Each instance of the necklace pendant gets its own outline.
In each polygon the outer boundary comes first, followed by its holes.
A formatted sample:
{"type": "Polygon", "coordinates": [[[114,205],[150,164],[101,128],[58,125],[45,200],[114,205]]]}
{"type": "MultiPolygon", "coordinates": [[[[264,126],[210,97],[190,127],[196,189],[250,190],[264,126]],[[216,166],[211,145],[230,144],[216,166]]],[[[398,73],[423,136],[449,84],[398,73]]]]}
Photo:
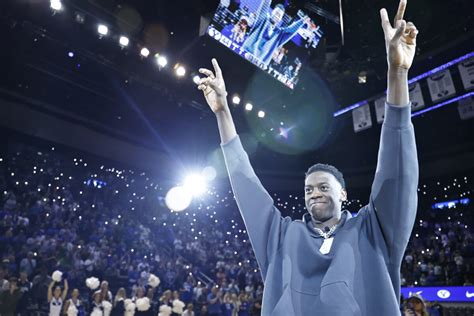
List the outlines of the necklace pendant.
{"type": "Polygon", "coordinates": [[[321,254],[325,255],[329,253],[331,249],[332,244],[334,239],[334,237],[330,237],[332,238],[325,238],[322,245],[321,246],[319,250],[321,253],[321,254]]]}

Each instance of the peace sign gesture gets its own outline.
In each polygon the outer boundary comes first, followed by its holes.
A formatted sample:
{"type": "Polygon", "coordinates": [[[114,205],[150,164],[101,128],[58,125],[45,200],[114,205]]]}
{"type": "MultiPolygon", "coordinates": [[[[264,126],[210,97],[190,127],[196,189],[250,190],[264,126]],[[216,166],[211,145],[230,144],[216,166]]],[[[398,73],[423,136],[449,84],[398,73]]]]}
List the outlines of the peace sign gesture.
{"type": "Polygon", "coordinates": [[[412,22],[406,22],[403,18],[407,2],[407,0],[400,0],[398,11],[394,20],[394,28],[390,23],[386,9],[384,8],[380,10],[381,21],[384,33],[389,67],[394,69],[399,68],[408,70],[411,67],[415,53],[416,43],[416,39],[418,32],[418,30],[412,22]]]}
{"type": "Polygon", "coordinates": [[[199,72],[205,74],[207,77],[200,79],[198,85],[198,89],[203,91],[207,102],[211,108],[211,110],[215,113],[222,111],[227,109],[227,93],[224,80],[223,81],[222,72],[218,64],[216,59],[212,59],[213,69],[214,67],[215,74],[210,70],[203,68],[199,69],[199,72]]]}

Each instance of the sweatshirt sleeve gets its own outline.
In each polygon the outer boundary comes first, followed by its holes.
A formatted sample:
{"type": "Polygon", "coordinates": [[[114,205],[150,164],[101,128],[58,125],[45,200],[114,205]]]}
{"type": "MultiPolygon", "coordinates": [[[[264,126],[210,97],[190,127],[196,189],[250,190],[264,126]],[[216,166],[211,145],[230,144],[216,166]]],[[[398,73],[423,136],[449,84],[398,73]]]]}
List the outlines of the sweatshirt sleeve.
{"type": "Polygon", "coordinates": [[[231,184],[238,207],[243,218],[252,246],[261,270],[263,279],[265,280],[267,270],[269,262],[278,249],[284,233],[291,220],[289,217],[282,218],[280,211],[274,206],[274,202],[257,177],[250,163],[249,158],[242,145],[238,135],[229,142],[221,145],[223,152],[231,184]]]}
{"type": "Polygon", "coordinates": [[[385,119],[382,127],[376,172],[371,191],[369,207],[369,212],[376,217],[376,221],[380,226],[387,250],[388,263],[399,265],[409,240],[416,216],[417,206],[418,164],[414,130],[411,120],[411,104],[404,106],[394,106],[387,103],[385,107],[385,119]]]}

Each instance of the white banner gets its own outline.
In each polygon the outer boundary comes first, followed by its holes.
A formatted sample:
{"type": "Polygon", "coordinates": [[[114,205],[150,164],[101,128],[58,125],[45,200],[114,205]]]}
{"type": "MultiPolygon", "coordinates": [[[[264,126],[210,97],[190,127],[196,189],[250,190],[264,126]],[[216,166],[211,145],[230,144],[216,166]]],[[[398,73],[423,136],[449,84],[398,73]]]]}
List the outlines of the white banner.
{"type": "Polygon", "coordinates": [[[412,112],[416,111],[423,108],[425,104],[421,89],[419,82],[415,82],[409,86],[409,98],[412,104],[412,112]]]}
{"type": "Polygon", "coordinates": [[[379,124],[383,122],[384,120],[385,108],[386,96],[382,96],[374,101],[375,107],[376,117],[377,121],[379,124]]]}
{"type": "Polygon", "coordinates": [[[458,110],[460,117],[462,120],[466,120],[474,117],[474,100],[472,97],[469,97],[459,100],[458,105],[458,110]]]}
{"type": "Polygon", "coordinates": [[[463,85],[466,90],[472,89],[474,86],[474,57],[471,57],[471,58],[464,61],[458,64],[459,73],[460,73],[462,79],[463,85]]]}
{"type": "Polygon", "coordinates": [[[455,89],[449,69],[447,69],[430,76],[427,80],[429,89],[433,103],[452,96],[456,93],[455,89]]]}
{"type": "Polygon", "coordinates": [[[355,133],[369,128],[372,126],[372,122],[371,117],[369,104],[367,103],[357,108],[352,111],[354,129],[355,133]]]}

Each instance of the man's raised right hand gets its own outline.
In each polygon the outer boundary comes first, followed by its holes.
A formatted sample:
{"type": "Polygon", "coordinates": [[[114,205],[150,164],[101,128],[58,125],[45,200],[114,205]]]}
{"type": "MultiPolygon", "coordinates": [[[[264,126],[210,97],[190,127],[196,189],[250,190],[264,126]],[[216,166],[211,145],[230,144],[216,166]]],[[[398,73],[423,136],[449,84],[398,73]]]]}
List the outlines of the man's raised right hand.
{"type": "Polygon", "coordinates": [[[222,111],[228,110],[227,97],[227,93],[224,80],[222,76],[222,72],[220,68],[216,59],[212,59],[213,69],[214,67],[215,74],[210,70],[203,68],[199,69],[199,72],[207,76],[199,80],[198,85],[198,89],[203,91],[205,98],[211,109],[215,113],[222,111]]]}

